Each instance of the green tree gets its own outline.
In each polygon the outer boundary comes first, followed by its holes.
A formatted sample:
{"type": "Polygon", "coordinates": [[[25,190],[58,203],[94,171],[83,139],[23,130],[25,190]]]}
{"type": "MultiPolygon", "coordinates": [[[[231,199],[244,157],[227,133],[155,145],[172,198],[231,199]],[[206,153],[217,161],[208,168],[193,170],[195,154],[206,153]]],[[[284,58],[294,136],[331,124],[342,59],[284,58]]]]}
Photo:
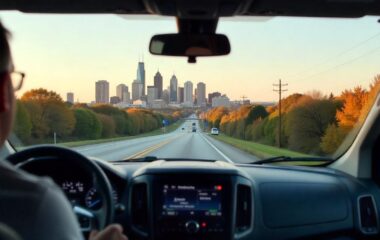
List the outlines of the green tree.
{"type": "Polygon", "coordinates": [[[293,150],[308,153],[320,153],[320,143],[321,139],[325,134],[326,128],[331,124],[336,122],[335,115],[337,110],[337,106],[336,102],[329,100],[313,100],[305,104],[295,108],[290,112],[288,113],[285,126],[288,137],[288,147],[293,150]]]}
{"type": "Polygon", "coordinates": [[[269,117],[265,118],[262,124],[263,124],[263,133],[264,137],[262,141],[262,143],[270,145],[278,145],[277,140],[278,142],[278,125],[279,117],[277,116],[270,118],[269,117]]]}
{"type": "Polygon", "coordinates": [[[246,125],[251,124],[258,119],[263,119],[268,116],[268,112],[266,110],[262,105],[257,105],[259,106],[253,106],[249,112],[247,117],[246,120],[246,125]]]}
{"type": "Polygon", "coordinates": [[[323,152],[327,154],[331,154],[335,153],[335,152],[342,143],[346,136],[349,130],[341,127],[336,126],[336,124],[330,124],[327,128],[325,133],[323,137],[322,138],[321,143],[320,145],[323,152]]]}
{"type": "Polygon", "coordinates": [[[79,138],[84,139],[97,139],[101,137],[102,133],[102,124],[95,113],[92,111],[87,109],[81,108],[77,108],[73,110],[75,115],[76,120],[76,124],[73,133],[73,135],[79,138]]]}
{"type": "Polygon", "coordinates": [[[265,120],[259,118],[251,124],[247,126],[249,127],[248,128],[247,139],[252,140],[258,142],[263,141],[264,137],[265,137],[264,132],[264,126],[265,122],[269,119],[265,118],[265,120]]]}
{"type": "Polygon", "coordinates": [[[117,108],[110,105],[103,104],[99,104],[92,107],[92,110],[98,113],[106,115],[112,117],[115,125],[115,130],[116,134],[120,135],[124,135],[128,133],[128,129],[125,128],[129,125],[127,125],[127,120],[128,116],[127,112],[121,110],[117,108]]]}
{"type": "Polygon", "coordinates": [[[32,134],[34,137],[42,139],[53,135],[54,132],[58,134],[61,137],[65,137],[71,134],[75,126],[75,118],[73,113],[67,106],[63,101],[61,97],[55,92],[40,88],[41,89],[33,89],[25,93],[24,94],[21,99],[29,113],[33,127],[32,128],[32,134]]]}
{"type": "Polygon", "coordinates": [[[97,114],[97,117],[100,121],[102,125],[102,138],[107,138],[114,137],[115,135],[115,129],[116,127],[113,118],[109,116],[102,114],[97,114]]]}
{"type": "Polygon", "coordinates": [[[36,138],[41,139],[45,137],[49,134],[50,128],[48,124],[47,118],[43,117],[43,113],[42,106],[37,103],[39,102],[33,101],[22,101],[23,104],[28,112],[29,115],[31,120],[32,126],[32,131],[31,133],[32,137],[36,138]]]}
{"type": "Polygon", "coordinates": [[[66,137],[70,135],[74,129],[75,127],[75,117],[73,111],[67,108],[68,107],[64,104],[58,103],[51,103],[46,105],[45,113],[46,115],[45,116],[49,125],[50,129],[50,134],[56,133],[58,136],[62,137],[66,137]]]}
{"type": "Polygon", "coordinates": [[[32,124],[29,113],[28,112],[23,103],[19,100],[17,100],[17,106],[15,120],[13,130],[14,132],[22,142],[28,142],[31,136],[32,124]]]}

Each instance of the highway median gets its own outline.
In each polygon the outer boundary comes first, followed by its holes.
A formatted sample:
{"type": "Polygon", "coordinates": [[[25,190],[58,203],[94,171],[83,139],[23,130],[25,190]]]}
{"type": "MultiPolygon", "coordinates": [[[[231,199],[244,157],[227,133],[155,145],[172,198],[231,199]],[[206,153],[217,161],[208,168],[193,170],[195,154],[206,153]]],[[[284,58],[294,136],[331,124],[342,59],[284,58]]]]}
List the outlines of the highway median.
{"type": "Polygon", "coordinates": [[[73,141],[67,142],[59,143],[56,145],[67,147],[77,147],[96,144],[121,141],[145,137],[154,136],[169,133],[174,131],[179,127],[180,127],[184,120],[178,120],[178,121],[166,127],[165,131],[161,128],[150,132],[132,136],[128,136],[111,138],[102,139],[90,140],[73,141]]]}

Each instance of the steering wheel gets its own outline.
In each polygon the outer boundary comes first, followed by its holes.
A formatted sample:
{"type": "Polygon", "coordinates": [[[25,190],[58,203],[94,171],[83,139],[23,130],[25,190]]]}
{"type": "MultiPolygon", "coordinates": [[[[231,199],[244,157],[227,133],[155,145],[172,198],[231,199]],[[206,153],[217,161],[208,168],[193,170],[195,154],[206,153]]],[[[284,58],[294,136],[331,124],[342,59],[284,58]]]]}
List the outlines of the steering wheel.
{"type": "Polygon", "coordinates": [[[112,193],[112,189],[109,181],[102,169],[94,162],[82,155],[72,150],[66,148],[53,146],[39,146],[26,149],[9,156],[7,159],[10,163],[21,169],[33,174],[33,170],[38,166],[48,167],[49,166],[68,166],[71,168],[77,168],[90,179],[92,179],[93,186],[101,198],[102,204],[99,210],[93,210],[85,208],[81,206],[73,206],[74,213],[77,215],[83,234],[93,229],[97,229],[101,230],[113,221],[114,207],[112,193]]]}

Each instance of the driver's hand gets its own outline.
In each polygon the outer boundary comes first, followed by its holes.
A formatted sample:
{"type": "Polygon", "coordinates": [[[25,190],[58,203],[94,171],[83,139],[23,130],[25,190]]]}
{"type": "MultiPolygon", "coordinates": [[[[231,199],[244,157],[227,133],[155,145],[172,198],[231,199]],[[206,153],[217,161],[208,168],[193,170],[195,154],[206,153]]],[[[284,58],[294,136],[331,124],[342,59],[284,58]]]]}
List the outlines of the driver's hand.
{"type": "Polygon", "coordinates": [[[121,225],[117,224],[110,224],[112,225],[108,225],[105,229],[101,231],[97,231],[95,230],[91,231],[89,238],[89,240],[128,240],[128,239],[123,233],[123,229],[121,225]]]}

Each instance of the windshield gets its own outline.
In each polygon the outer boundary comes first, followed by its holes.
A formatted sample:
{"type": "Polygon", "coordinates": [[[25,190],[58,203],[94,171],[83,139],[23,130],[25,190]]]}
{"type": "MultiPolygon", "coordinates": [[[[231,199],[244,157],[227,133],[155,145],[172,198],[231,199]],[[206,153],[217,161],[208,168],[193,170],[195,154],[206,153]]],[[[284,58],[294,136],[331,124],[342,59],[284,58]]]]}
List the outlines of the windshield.
{"type": "Polygon", "coordinates": [[[25,73],[25,81],[21,90],[17,92],[17,111],[11,143],[17,148],[40,144],[55,144],[72,148],[86,155],[112,161],[154,156],[158,158],[199,159],[223,160],[233,162],[250,162],[272,157],[283,156],[307,158],[324,157],[336,158],[348,149],[369,112],[380,86],[380,29],[376,16],[356,19],[289,18],[279,17],[268,19],[237,20],[228,18],[219,20],[217,32],[227,35],[231,43],[231,54],[221,57],[210,57],[198,58],[197,64],[188,64],[186,58],[153,56],[148,51],[149,40],[155,34],[177,32],[175,20],[171,18],[134,19],[120,15],[69,15],[27,14],[16,12],[0,12],[0,18],[12,33],[11,44],[16,69],[25,73]]]}

